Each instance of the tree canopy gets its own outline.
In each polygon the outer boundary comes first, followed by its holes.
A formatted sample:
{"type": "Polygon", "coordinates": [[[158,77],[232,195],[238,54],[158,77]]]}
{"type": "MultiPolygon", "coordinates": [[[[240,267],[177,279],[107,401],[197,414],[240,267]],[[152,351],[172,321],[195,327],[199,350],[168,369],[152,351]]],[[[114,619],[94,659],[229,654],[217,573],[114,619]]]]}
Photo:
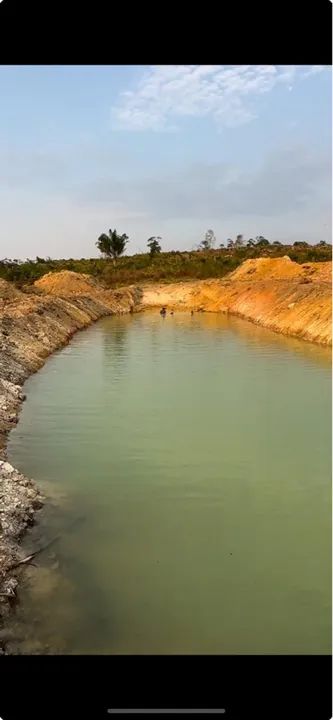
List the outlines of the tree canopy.
{"type": "Polygon", "coordinates": [[[257,236],[256,238],[257,246],[262,247],[270,245],[270,243],[265,237],[261,236],[257,236]]]}
{"type": "Polygon", "coordinates": [[[107,234],[105,233],[101,234],[96,242],[96,245],[102,254],[113,259],[114,264],[116,263],[116,259],[121,256],[124,252],[126,245],[128,241],[128,236],[125,234],[119,235],[116,230],[109,229],[109,233],[107,234]]]}
{"type": "Polygon", "coordinates": [[[157,236],[153,236],[148,239],[147,244],[149,248],[150,256],[154,256],[160,253],[162,249],[159,240],[161,240],[161,237],[157,236]]]}

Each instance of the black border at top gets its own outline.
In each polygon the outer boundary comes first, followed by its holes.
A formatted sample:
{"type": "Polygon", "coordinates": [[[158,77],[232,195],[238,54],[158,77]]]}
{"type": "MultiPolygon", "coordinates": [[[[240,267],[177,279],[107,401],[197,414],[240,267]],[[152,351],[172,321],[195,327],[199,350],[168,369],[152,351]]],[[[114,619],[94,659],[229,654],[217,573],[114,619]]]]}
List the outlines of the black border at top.
{"type": "Polygon", "coordinates": [[[0,64],[143,64],[306,64],[332,65],[332,0],[280,0],[276,2],[245,0],[215,4],[192,4],[184,7],[172,4],[112,3],[108,0],[98,0],[88,3],[77,0],[47,2],[43,0],[0,0],[0,64]]]}

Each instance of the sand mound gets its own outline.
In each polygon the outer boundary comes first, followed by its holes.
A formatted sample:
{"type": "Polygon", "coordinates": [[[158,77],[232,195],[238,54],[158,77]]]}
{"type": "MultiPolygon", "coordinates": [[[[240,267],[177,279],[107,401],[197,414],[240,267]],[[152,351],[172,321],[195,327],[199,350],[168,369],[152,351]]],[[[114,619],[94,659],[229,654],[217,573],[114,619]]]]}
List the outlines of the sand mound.
{"type": "Polygon", "coordinates": [[[253,280],[257,281],[262,280],[293,280],[311,277],[318,281],[331,281],[332,266],[331,262],[314,263],[308,263],[301,265],[291,260],[288,255],[280,258],[264,258],[250,259],[243,262],[243,264],[227,277],[233,280],[253,280]]]}
{"type": "Polygon", "coordinates": [[[252,276],[253,280],[278,279],[292,279],[302,275],[302,266],[292,261],[287,255],[281,258],[264,258],[250,259],[243,262],[241,266],[228,276],[234,280],[248,280],[252,276]]]}
{"type": "Polygon", "coordinates": [[[45,293],[60,296],[87,295],[92,296],[98,291],[103,290],[94,279],[90,275],[77,273],[70,271],[62,271],[58,272],[52,272],[45,275],[34,283],[37,288],[45,293]]]}

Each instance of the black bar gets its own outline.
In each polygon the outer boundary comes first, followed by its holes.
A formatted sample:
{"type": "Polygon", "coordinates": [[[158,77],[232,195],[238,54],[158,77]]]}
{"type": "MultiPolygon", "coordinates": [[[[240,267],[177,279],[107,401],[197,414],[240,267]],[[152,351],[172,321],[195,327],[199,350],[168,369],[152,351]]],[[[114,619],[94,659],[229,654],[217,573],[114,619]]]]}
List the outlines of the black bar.
{"type": "Polygon", "coordinates": [[[99,656],[1,656],[0,661],[0,717],[5,720],[28,717],[63,720],[68,717],[98,720],[110,717],[108,710],[113,708],[136,709],[144,708],[185,709],[226,709],[222,716],[227,720],[237,718],[310,718],[314,720],[329,720],[332,716],[332,665],[331,656],[99,656]]]}

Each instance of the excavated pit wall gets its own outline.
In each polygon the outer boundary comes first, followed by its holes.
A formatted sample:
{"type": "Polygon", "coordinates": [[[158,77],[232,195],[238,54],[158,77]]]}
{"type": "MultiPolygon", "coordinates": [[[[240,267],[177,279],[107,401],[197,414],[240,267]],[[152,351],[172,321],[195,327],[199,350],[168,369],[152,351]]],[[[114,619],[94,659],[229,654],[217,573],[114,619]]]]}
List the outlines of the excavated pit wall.
{"type": "Polygon", "coordinates": [[[43,505],[44,499],[34,481],[26,477],[7,462],[6,443],[8,434],[17,422],[21,404],[25,398],[22,386],[25,380],[42,366],[49,355],[69,342],[75,332],[86,327],[100,318],[107,315],[135,312],[140,303],[141,293],[136,287],[115,291],[92,292],[92,297],[81,295],[62,297],[12,291],[8,283],[0,282],[0,652],[5,652],[5,630],[1,629],[15,602],[17,588],[24,565],[14,567],[25,556],[19,543],[26,529],[34,523],[35,514],[43,505]]]}
{"type": "Polygon", "coordinates": [[[299,266],[286,257],[278,260],[264,259],[246,261],[233,273],[222,280],[190,281],[167,284],[152,284],[142,288],[132,287],[111,291],[103,288],[88,276],[67,272],[49,274],[43,277],[26,294],[17,290],[9,283],[0,280],[0,652],[6,652],[5,632],[1,628],[15,601],[16,591],[23,566],[14,567],[23,557],[20,541],[27,527],[33,524],[36,513],[43,505],[44,499],[34,481],[21,474],[6,461],[6,441],[8,434],[17,421],[21,404],[25,398],[22,386],[25,380],[42,366],[49,355],[70,341],[73,334],[106,315],[134,312],[165,305],[168,309],[192,311],[224,312],[236,315],[280,333],[329,346],[332,342],[331,299],[331,263],[311,263],[299,266]]]}
{"type": "Polygon", "coordinates": [[[237,270],[222,280],[192,281],[143,287],[143,302],[146,307],[159,307],[164,305],[169,310],[186,310],[228,313],[250,321],[275,332],[328,346],[332,345],[332,304],[331,263],[310,263],[300,266],[288,258],[268,259],[263,258],[245,261],[237,270]]]}

